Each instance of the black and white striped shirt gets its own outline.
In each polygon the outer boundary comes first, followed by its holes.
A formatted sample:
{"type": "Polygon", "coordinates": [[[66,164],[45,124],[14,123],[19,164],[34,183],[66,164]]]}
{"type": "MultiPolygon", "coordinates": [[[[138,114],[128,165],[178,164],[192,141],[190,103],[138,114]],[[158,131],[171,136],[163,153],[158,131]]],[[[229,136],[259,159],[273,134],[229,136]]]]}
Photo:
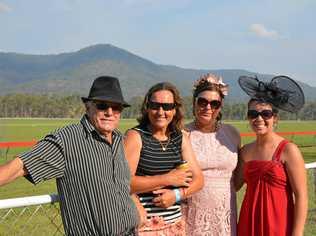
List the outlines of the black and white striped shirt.
{"type": "MultiPolygon", "coordinates": [[[[138,126],[133,128],[135,130],[140,134],[142,141],[142,147],[138,164],[136,172],[136,175],[141,176],[150,176],[162,174],[166,173],[175,168],[178,163],[182,160],[182,135],[181,131],[175,131],[170,134],[169,140],[162,142],[153,137],[151,131],[149,131],[147,127],[138,126]],[[162,146],[166,148],[163,152],[162,146]]],[[[151,192],[139,194],[140,200],[147,212],[147,217],[150,218],[156,216],[164,217],[163,218],[166,223],[172,223],[181,218],[181,207],[179,203],[175,203],[174,205],[167,208],[163,208],[155,206],[152,201],[155,195],[151,192]]]]}
{"type": "Polygon", "coordinates": [[[124,153],[122,142],[122,136],[120,132],[115,130],[112,135],[113,141],[112,146],[103,138],[98,133],[88,120],[86,114],[78,124],[69,125],[47,136],[36,145],[32,150],[21,155],[20,157],[29,174],[26,178],[35,184],[41,181],[56,178],[57,187],[60,199],[61,210],[64,227],[66,235],[128,235],[131,230],[137,226],[138,222],[138,215],[137,210],[130,196],[130,171],[124,153]]]}

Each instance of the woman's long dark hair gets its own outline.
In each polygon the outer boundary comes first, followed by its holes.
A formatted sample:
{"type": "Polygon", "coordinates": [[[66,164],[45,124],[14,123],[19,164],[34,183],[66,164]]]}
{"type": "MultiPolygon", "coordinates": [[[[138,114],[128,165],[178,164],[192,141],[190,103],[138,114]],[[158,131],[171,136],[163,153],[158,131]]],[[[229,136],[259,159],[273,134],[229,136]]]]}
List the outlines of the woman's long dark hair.
{"type": "Polygon", "coordinates": [[[164,90],[170,91],[173,94],[176,112],[174,117],[170,124],[169,123],[168,130],[171,131],[181,131],[183,127],[184,112],[182,99],[180,96],[179,92],[176,87],[172,84],[168,82],[163,82],[153,85],[146,94],[141,108],[141,115],[137,120],[140,125],[141,126],[145,126],[149,124],[150,124],[149,118],[148,115],[148,103],[151,99],[152,95],[156,92],[164,90]]]}

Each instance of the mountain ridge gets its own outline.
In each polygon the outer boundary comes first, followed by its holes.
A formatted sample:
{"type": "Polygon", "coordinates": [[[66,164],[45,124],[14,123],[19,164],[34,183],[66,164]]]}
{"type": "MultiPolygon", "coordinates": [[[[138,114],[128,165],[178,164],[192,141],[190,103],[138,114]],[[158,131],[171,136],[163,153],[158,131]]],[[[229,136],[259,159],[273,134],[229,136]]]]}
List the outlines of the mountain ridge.
{"type": "MultiPolygon", "coordinates": [[[[191,95],[192,88],[194,81],[202,75],[209,72],[217,74],[223,77],[224,82],[230,85],[230,92],[227,99],[233,101],[240,101],[247,98],[238,85],[237,78],[242,75],[258,76],[258,78],[267,80],[275,75],[261,74],[241,69],[204,69],[182,68],[177,66],[158,64],[125,50],[109,44],[96,44],[81,49],[77,51],[57,54],[40,55],[24,54],[9,52],[0,52],[0,95],[11,93],[55,94],[63,95],[76,94],[85,95],[87,94],[93,80],[100,75],[110,75],[118,77],[120,80],[124,94],[127,99],[137,96],[143,96],[150,86],[158,82],[165,81],[169,81],[175,84],[178,88],[182,96],[187,96],[191,95]]],[[[296,80],[301,85],[306,96],[306,100],[316,100],[316,87],[312,87],[307,84],[296,80]]]]}

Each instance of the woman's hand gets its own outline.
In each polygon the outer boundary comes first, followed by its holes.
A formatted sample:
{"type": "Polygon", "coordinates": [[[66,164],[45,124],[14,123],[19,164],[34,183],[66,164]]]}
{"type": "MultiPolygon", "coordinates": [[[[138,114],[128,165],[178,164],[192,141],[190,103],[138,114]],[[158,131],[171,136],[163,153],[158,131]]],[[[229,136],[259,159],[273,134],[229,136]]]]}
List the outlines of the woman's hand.
{"type": "Polygon", "coordinates": [[[139,214],[140,219],[139,226],[140,227],[144,226],[146,224],[147,220],[147,213],[144,207],[141,204],[136,206],[139,214]]]}
{"type": "Polygon", "coordinates": [[[156,206],[160,207],[167,208],[173,205],[176,201],[175,193],[173,190],[169,189],[158,189],[160,190],[156,190],[152,192],[157,195],[154,199],[153,197],[153,202],[155,205],[156,206]]]}
{"type": "Polygon", "coordinates": [[[169,185],[177,187],[189,187],[189,186],[192,181],[192,172],[188,169],[174,169],[172,170],[166,174],[166,181],[168,181],[169,185]]]}
{"type": "Polygon", "coordinates": [[[145,209],[141,203],[139,199],[136,195],[137,194],[132,194],[134,195],[131,195],[132,200],[133,200],[138,212],[139,216],[139,225],[137,226],[141,227],[145,225],[147,221],[147,213],[145,209]]]}

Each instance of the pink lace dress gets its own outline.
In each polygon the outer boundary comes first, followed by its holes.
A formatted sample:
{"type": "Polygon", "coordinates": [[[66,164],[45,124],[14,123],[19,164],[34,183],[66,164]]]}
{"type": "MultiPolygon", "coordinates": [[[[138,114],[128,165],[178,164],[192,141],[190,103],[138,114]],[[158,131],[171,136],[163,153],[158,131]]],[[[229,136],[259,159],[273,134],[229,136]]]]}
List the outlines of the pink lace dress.
{"type": "Polygon", "coordinates": [[[188,130],[190,133],[190,139],[198,161],[204,175],[204,185],[203,189],[193,195],[183,204],[183,211],[186,222],[186,229],[187,235],[194,236],[199,236],[206,235],[213,236],[236,235],[236,224],[237,220],[236,203],[236,194],[234,188],[232,177],[232,173],[237,164],[238,147],[239,141],[233,136],[230,125],[222,124],[216,133],[203,133],[194,129],[194,124],[188,124],[188,130]]]}

